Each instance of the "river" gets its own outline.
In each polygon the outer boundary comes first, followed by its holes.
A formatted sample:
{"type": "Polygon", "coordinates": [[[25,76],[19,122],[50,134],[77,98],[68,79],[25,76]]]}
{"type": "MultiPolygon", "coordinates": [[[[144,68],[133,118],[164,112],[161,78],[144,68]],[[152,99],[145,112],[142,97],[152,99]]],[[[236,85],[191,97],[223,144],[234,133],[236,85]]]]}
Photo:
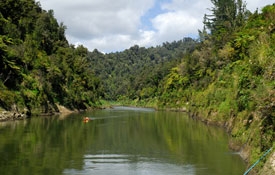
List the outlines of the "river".
{"type": "Polygon", "coordinates": [[[238,154],[231,151],[228,147],[228,135],[220,128],[206,126],[202,123],[189,118],[185,113],[160,111],[155,111],[151,109],[141,108],[117,107],[111,109],[93,111],[70,115],[64,118],[59,116],[53,117],[37,117],[22,121],[6,122],[0,124],[0,175],[62,175],[169,175],[235,175],[242,174],[245,170],[245,164],[238,154]],[[89,122],[82,122],[85,116],[90,118],[89,122]]]}

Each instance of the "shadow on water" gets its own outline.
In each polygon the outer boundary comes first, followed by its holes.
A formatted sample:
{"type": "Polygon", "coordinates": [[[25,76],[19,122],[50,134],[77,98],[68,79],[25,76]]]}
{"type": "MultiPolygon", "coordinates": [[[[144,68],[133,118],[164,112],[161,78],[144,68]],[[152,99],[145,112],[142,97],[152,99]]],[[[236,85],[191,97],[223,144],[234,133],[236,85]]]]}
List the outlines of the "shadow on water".
{"type": "Polygon", "coordinates": [[[20,174],[24,175],[35,174],[117,174],[181,174],[194,175],[243,174],[245,166],[238,154],[231,154],[227,146],[228,142],[227,135],[221,130],[217,128],[211,128],[191,119],[183,113],[154,111],[154,109],[142,108],[116,107],[113,109],[87,112],[78,114],[73,114],[60,121],[58,117],[42,118],[33,118],[29,120],[22,121],[0,127],[0,164],[1,174],[20,174]],[[91,120],[87,123],[83,122],[83,116],[88,116],[91,120]]]}

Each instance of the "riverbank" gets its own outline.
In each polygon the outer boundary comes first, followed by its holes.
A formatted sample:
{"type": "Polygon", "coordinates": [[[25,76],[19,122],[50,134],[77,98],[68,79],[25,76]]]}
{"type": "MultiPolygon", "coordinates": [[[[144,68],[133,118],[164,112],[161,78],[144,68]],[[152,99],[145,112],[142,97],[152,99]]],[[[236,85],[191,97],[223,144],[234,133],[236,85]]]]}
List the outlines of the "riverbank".
{"type": "MultiPolygon", "coordinates": [[[[196,120],[201,121],[207,125],[217,126],[224,128],[229,135],[230,135],[229,148],[237,152],[247,164],[247,169],[251,167],[255,162],[259,161],[253,169],[249,173],[249,175],[268,175],[275,174],[275,153],[274,149],[268,154],[263,159],[259,160],[260,158],[266,150],[263,151],[259,149],[259,140],[261,136],[261,128],[258,127],[261,120],[257,116],[257,114],[253,114],[253,119],[247,120],[249,119],[242,120],[241,116],[236,116],[232,115],[225,119],[217,116],[218,114],[217,112],[209,111],[199,111],[194,109],[189,111],[189,116],[196,120]]],[[[274,141],[273,146],[274,148],[274,141]]]]}
{"type": "MultiPolygon", "coordinates": [[[[3,109],[0,109],[0,122],[10,121],[19,120],[23,120],[31,117],[32,116],[28,115],[26,111],[22,112],[16,111],[7,111],[3,109]]],[[[72,113],[77,112],[79,111],[75,110],[71,110],[67,108],[66,107],[61,105],[57,105],[58,111],[58,112],[43,113],[35,114],[38,116],[46,116],[61,115],[59,116],[64,117],[72,113]]]]}
{"type": "MultiPolygon", "coordinates": [[[[230,135],[229,148],[238,153],[247,164],[247,169],[257,161],[266,150],[271,147],[266,147],[264,150],[260,149],[262,144],[266,138],[263,134],[263,128],[258,125],[262,123],[261,118],[257,112],[251,113],[244,111],[240,113],[236,114],[233,113],[226,116],[220,115],[219,111],[211,110],[200,108],[196,108],[196,106],[177,107],[167,108],[164,107],[160,108],[154,107],[158,105],[151,102],[148,106],[144,102],[140,105],[136,102],[131,102],[130,106],[152,107],[158,110],[162,110],[182,112],[187,112],[192,119],[198,120],[208,125],[215,126],[223,128],[230,135]]],[[[268,175],[275,174],[275,153],[273,149],[264,159],[260,160],[258,164],[249,172],[249,175],[268,175]]],[[[123,105],[127,105],[124,101],[123,105]]],[[[274,140],[273,143],[274,146],[274,140]]],[[[272,143],[269,144],[272,145],[272,143]]]]}
{"type": "MultiPolygon", "coordinates": [[[[270,175],[275,174],[275,151],[274,149],[268,154],[260,160],[261,156],[262,156],[264,151],[259,150],[258,141],[257,140],[261,132],[261,128],[258,127],[260,120],[257,114],[253,114],[254,116],[244,120],[238,119],[237,120],[238,116],[231,115],[228,119],[224,119],[217,117],[218,113],[216,112],[206,111],[200,112],[194,109],[192,110],[186,110],[193,119],[201,121],[207,125],[221,127],[230,135],[229,148],[233,150],[238,153],[247,164],[247,169],[251,167],[255,162],[259,161],[255,166],[249,173],[249,175],[270,175]]],[[[274,148],[274,141],[273,146],[274,148]]]]}
{"type": "Polygon", "coordinates": [[[1,111],[0,114],[0,122],[6,121],[17,120],[23,120],[29,117],[28,116],[26,114],[22,113],[7,111],[1,111]]]}

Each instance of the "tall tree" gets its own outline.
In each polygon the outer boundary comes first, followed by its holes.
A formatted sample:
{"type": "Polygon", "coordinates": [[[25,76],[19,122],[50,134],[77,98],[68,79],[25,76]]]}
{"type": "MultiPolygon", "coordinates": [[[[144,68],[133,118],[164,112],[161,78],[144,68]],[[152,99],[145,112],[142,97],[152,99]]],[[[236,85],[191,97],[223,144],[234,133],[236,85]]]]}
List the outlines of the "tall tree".
{"type": "Polygon", "coordinates": [[[212,39],[216,47],[219,48],[223,46],[229,40],[228,36],[233,33],[236,29],[242,25],[247,17],[246,3],[245,3],[241,0],[211,0],[214,6],[209,10],[213,13],[209,15],[205,15],[204,22],[204,24],[209,31],[212,36],[212,39]]]}

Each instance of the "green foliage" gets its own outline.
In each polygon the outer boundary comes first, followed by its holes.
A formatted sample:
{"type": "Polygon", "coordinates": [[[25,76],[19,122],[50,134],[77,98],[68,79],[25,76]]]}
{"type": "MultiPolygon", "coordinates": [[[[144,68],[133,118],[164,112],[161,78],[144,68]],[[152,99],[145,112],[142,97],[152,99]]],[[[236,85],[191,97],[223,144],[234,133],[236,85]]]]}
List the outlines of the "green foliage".
{"type": "Polygon", "coordinates": [[[246,4],[241,0],[211,0],[211,1],[214,6],[211,10],[212,14],[210,15],[205,15],[204,22],[206,28],[210,30],[211,34],[211,39],[216,48],[221,48],[221,46],[225,45],[231,38],[233,32],[237,29],[243,25],[249,13],[246,9],[246,4]]]}
{"type": "Polygon", "coordinates": [[[179,65],[171,69],[170,73],[165,78],[158,93],[163,95],[159,97],[159,105],[169,107],[176,107],[178,103],[188,108],[191,113],[198,115],[205,121],[211,123],[215,122],[227,127],[233,137],[241,144],[248,144],[252,149],[249,159],[250,164],[255,162],[262,152],[270,148],[274,141],[275,132],[274,123],[275,119],[274,112],[274,102],[275,74],[274,70],[275,64],[274,57],[275,42],[274,18],[275,10],[274,5],[263,8],[262,14],[255,13],[249,17],[243,25],[223,34],[227,37],[226,42],[220,42],[218,48],[211,43],[223,40],[212,40],[223,35],[221,29],[210,28],[214,30],[209,39],[202,40],[190,57],[184,57],[179,65]],[[180,83],[181,76],[188,77],[188,84],[180,83]],[[179,71],[181,64],[183,70],[179,71]]]}
{"type": "Polygon", "coordinates": [[[242,59],[246,56],[248,55],[248,51],[247,51],[249,44],[255,40],[255,36],[249,36],[249,35],[244,33],[240,33],[238,37],[235,39],[233,43],[233,47],[235,51],[235,59],[242,59]]]}
{"type": "Polygon", "coordinates": [[[136,45],[122,52],[103,54],[96,50],[88,54],[88,58],[94,66],[90,67],[103,82],[105,93],[104,98],[108,100],[117,100],[123,96],[132,100],[138,99],[141,100],[145,98],[153,98],[158,96],[157,91],[164,77],[169,74],[169,70],[177,64],[184,55],[188,55],[194,48],[197,42],[190,38],[185,38],[182,40],[169,43],[167,42],[160,46],[148,48],[140,47],[136,45]]]}
{"type": "Polygon", "coordinates": [[[275,106],[274,101],[275,99],[274,94],[274,90],[272,90],[267,93],[270,96],[266,96],[262,101],[264,102],[260,105],[259,110],[261,113],[261,117],[262,121],[261,126],[261,151],[263,151],[270,148],[272,145],[274,141],[275,137],[275,132],[274,134],[275,128],[275,106]]]}
{"type": "Polygon", "coordinates": [[[11,110],[12,105],[13,105],[17,102],[16,99],[17,99],[16,95],[14,91],[12,91],[1,89],[0,96],[0,103],[1,107],[7,110],[11,110]]]}
{"type": "Polygon", "coordinates": [[[99,100],[102,93],[101,84],[99,80],[89,68],[93,66],[88,59],[88,50],[82,46],[75,48],[69,46],[65,36],[65,31],[66,27],[63,23],[59,24],[55,18],[52,10],[46,11],[42,10],[39,4],[32,0],[7,0],[0,3],[0,75],[1,92],[0,95],[0,106],[10,111],[12,105],[20,106],[22,111],[25,106],[29,113],[47,113],[58,112],[56,105],[58,103],[74,109],[85,109],[99,104],[99,100]]]}

